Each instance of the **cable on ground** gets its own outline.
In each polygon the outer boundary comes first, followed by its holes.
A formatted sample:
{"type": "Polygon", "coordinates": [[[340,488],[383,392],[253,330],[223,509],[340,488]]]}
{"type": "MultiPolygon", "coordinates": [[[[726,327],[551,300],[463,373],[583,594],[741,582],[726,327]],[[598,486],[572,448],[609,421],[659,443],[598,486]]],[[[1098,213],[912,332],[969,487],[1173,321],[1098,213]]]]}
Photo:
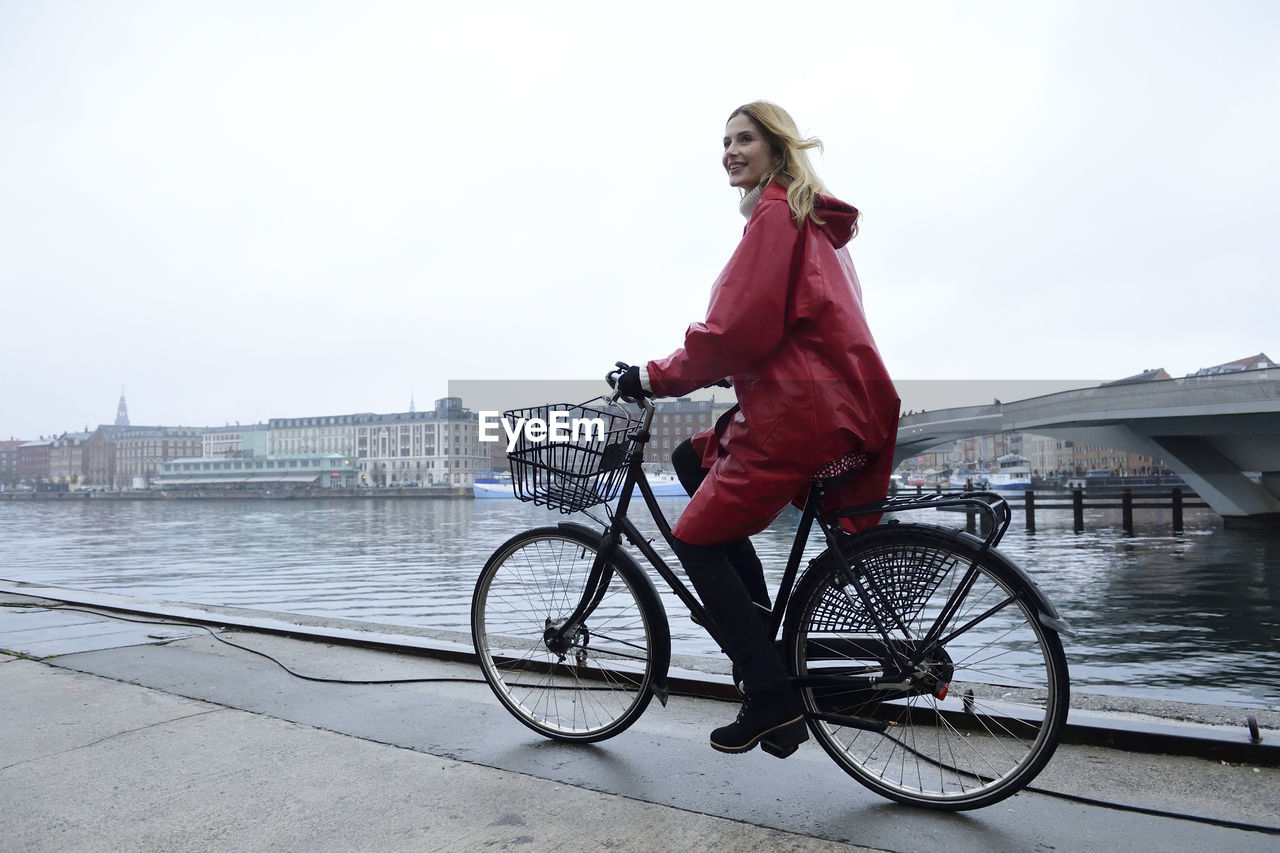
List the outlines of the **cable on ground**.
{"type": "MultiPolygon", "coordinates": [[[[75,611],[131,623],[163,625],[170,627],[197,628],[205,630],[216,640],[227,645],[262,657],[270,661],[292,676],[306,681],[350,685],[388,685],[418,683],[486,683],[483,678],[440,677],[355,680],[313,676],[298,672],[268,653],[230,641],[209,626],[193,622],[125,617],[113,612],[107,612],[64,604],[8,603],[0,602],[0,607],[75,611]]],[[[1051,790],[1028,785],[1021,790],[1069,802],[1106,809],[1270,835],[1280,835],[1280,827],[1276,827],[1132,805],[1051,790]]],[[[670,695],[691,698],[708,698],[691,693],[674,692],[670,695]]],[[[168,644],[173,639],[156,644],[168,644]]]]}

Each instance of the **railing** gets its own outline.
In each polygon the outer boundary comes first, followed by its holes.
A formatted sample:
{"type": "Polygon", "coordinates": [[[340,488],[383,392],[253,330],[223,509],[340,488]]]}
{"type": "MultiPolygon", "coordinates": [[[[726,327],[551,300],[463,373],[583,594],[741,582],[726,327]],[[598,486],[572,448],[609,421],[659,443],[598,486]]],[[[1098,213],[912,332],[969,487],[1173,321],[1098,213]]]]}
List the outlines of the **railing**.
{"type": "MultiPolygon", "coordinates": [[[[1048,500],[1037,498],[1035,490],[1025,490],[1020,507],[1014,494],[1009,494],[1010,507],[1015,510],[1021,509],[1025,519],[1026,530],[1031,533],[1036,532],[1036,513],[1043,510],[1072,510],[1074,530],[1077,534],[1084,531],[1084,509],[1121,509],[1123,531],[1131,536],[1134,532],[1133,509],[1169,509],[1171,514],[1171,525],[1174,532],[1182,532],[1184,528],[1183,511],[1188,508],[1208,508],[1209,504],[1199,499],[1189,500],[1180,487],[1173,487],[1168,494],[1145,494],[1136,499],[1130,489],[1122,489],[1117,497],[1088,496],[1083,489],[1073,489],[1068,500],[1063,500],[1061,495],[1051,495],[1048,500]]],[[[971,533],[979,531],[978,517],[972,510],[966,510],[966,529],[971,533]]],[[[917,494],[923,493],[922,487],[916,486],[917,494]]]]}

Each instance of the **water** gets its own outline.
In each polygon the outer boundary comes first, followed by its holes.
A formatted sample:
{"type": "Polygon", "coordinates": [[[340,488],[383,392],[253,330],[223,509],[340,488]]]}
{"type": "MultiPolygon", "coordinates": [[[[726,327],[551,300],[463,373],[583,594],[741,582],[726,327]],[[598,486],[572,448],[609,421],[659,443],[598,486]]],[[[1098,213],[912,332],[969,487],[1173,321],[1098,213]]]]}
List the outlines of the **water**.
{"type": "MultiPolygon", "coordinates": [[[[567,517],[518,502],[411,499],[127,501],[0,501],[0,578],[195,603],[263,609],[407,626],[469,630],[469,598],[480,567],[501,542],[524,528],[561,521],[567,517]]],[[[1050,599],[1080,633],[1066,645],[1075,690],[1256,708],[1280,706],[1280,533],[1226,528],[1207,510],[1187,510],[1185,534],[1170,534],[1168,512],[1135,510],[1135,536],[1123,535],[1118,510],[1093,510],[1086,513],[1086,534],[1072,534],[1070,512],[1039,512],[1037,535],[1027,535],[1016,518],[1000,549],[1030,571],[1050,599]]],[[[675,598],[665,595],[677,653],[718,655],[703,631],[690,623],[675,598]]],[[[755,540],[765,565],[780,574],[798,515],[787,514],[755,540]]],[[[959,527],[963,516],[922,510],[909,520],[959,527]]],[[[669,517],[677,517],[684,499],[661,501],[669,517]]]]}

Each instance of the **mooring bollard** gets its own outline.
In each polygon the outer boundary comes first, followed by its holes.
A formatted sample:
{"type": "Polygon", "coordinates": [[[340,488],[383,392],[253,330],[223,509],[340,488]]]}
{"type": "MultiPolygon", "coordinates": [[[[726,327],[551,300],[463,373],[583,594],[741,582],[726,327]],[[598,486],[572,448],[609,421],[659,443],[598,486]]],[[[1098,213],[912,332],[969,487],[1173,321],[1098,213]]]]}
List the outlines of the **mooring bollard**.
{"type": "Polygon", "coordinates": [[[1183,532],[1183,518],[1182,491],[1180,487],[1174,487],[1172,491],[1172,524],[1174,532],[1179,533],[1183,532]]]}
{"type": "Polygon", "coordinates": [[[1083,491],[1079,487],[1073,490],[1072,498],[1073,520],[1073,531],[1080,534],[1084,529],[1083,512],[1083,491]]]}
{"type": "Polygon", "coordinates": [[[1132,491],[1126,488],[1121,490],[1122,516],[1122,525],[1125,533],[1129,535],[1133,535],[1133,520],[1132,491]]]}
{"type": "Polygon", "coordinates": [[[1027,533],[1036,533],[1034,493],[1032,489],[1026,489],[1024,497],[1024,503],[1026,526],[1027,533]]]}

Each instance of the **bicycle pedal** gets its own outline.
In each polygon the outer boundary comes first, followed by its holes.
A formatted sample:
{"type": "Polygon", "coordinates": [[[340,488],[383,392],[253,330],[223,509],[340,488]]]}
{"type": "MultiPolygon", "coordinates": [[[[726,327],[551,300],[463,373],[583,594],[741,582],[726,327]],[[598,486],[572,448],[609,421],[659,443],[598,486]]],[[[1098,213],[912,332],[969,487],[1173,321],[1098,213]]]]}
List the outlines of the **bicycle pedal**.
{"type": "Polygon", "coordinates": [[[799,747],[798,743],[786,746],[781,746],[766,738],[760,741],[760,746],[763,751],[779,759],[786,759],[796,752],[799,747]]]}

